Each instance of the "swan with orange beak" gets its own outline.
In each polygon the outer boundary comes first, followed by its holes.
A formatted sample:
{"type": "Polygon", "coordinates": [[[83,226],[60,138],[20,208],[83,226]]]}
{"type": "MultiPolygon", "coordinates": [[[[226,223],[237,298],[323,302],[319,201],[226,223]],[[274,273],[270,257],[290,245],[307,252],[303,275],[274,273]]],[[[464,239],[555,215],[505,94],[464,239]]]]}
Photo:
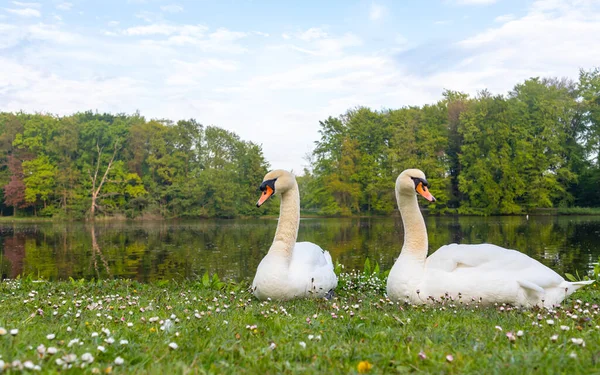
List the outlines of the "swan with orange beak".
{"type": "Polygon", "coordinates": [[[258,266],[252,285],[252,293],[259,299],[287,300],[295,298],[322,297],[330,297],[337,286],[337,277],[334,272],[331,255],[316,244],[309,242],[296,242],[300,219],[300,201],[298,185],[293,174],[284,170],[278,169],[266,174],[259,188],[262,193],[256,204],[257,208],[261,206],[276,194],[281,195],[280,213],[277,227],[273,242],[268,252],[258,266]]]}
{"type": "Polygon", "coordinates": [[[594,281],[569,282],[550,268],[518,251],[504,248],[491,244],[451,244],[443,246],[427,258],[428,248],[427,230],[417,200],[417,194],[432,202],[436,201],[428,189],[428,183],[424,173],[417,169],[406,169],[396,179],[396,197],[404,228],[404,241],[402,249],[388,276],[387,285],[387,293],[390,299],[416,304],[431,303],[441,298],[468,301],[475,300],[481,305],[504,303],[526,307],[541,306],[549,308],[559,304],[577,289],[594,281]]]}

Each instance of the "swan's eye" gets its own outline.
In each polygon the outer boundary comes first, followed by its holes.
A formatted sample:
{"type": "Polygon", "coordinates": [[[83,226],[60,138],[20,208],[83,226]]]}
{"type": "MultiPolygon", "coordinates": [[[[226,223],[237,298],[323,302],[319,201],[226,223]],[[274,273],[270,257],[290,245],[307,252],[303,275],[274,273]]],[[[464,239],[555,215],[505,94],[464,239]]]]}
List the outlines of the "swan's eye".
{"type": "Polygon", "coordinates": [[[263,181],[259,188],[260,191],[265,191],[267,187],[270,187],[274,192],[275,188],[275,181],[278,179],[273,179],[269,180],[263,181]]]}
{"type": "Polygon", "coordinates": [[[421,178],[415,177],[411,177],[415,185],[415,187],[416,189],[421,182],[425,188],[429,187],[427,180],[421,178]]]}

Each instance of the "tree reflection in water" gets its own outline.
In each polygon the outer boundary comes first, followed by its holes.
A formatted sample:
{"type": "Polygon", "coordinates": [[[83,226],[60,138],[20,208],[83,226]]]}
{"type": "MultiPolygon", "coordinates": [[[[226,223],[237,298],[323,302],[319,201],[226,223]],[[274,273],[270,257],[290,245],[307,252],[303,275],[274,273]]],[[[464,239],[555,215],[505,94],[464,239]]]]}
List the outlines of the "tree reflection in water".
{"type": "MultiPolygon", "coordinates": [[[[3,278],[13,278],[19,275],[30,275],[52,280],[74,278],[129,278],[144,282],[166,279],[180,279],[200,277],[207,270],[212,274],[216,272],[221,278],[240,280],[249,279],[253,276],[257,266],[271,244],[277,223],[276,219],[251,219],[245,220],[200,220],[191,222],[124,222],[85,224],[80,223],[0,224],[0,269],[3,278]]],[[[451,242],[470,243],[488,242],[519,250],[549,266],[561,274],[587,271],[600,255],[600,217],[530,217],[528,221],[523,217],[430,217],[426,218],[431,252],[443,245],[451,242]]],[[[386,218],[358,218],[302,219],[298,241],[312,241],[331,252],[333,259],[350,268],[361,269],[366,258],[379,263],[383,269],[389,269],[400,252],[403,232],[401,220],[398,216],[386,218]]]]}

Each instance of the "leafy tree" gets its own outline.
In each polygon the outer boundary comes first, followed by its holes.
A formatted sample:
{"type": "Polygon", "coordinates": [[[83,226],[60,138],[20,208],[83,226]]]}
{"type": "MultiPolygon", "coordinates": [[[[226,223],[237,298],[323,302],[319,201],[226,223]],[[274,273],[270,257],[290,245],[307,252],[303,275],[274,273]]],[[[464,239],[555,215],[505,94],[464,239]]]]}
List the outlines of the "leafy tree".
{"type": "Polygon", "coordinates": [[[46,155],[42,154],[36,158],[22,163],[24,177],[23,181],[26,186],[24,200],[30,204],[34,204],[41,200],[45,210],[47,207],[47,202],[49,198],[55,190],[55,178],[57,173],[57,169],[46,155]]]}

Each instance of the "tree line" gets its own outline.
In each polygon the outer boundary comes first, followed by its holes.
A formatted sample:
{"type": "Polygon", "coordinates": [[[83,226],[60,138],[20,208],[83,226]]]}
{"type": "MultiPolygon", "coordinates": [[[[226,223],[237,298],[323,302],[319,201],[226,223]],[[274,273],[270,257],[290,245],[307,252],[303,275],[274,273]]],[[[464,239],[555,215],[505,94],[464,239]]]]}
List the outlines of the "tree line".
{"type": "Polygon", "coordinates": [[[265,213],[256,209],[257,188],[268,167],[260,146],[240,139],[235,133],[213,126],[203,126],[192,119],[173,123],[167,120],[147,120],[137,113],[133,115],[118,115],[84,112],[62,117],[45,114],[0,113],[0,184],[2,194],[0,208],[2,215],[28,215],[73,218],[92,218],[96,215],[108,216],[123,215],[127,217],[229,217],[265,213]]]}
{"type": "MultiPolygon", "coordinates": [[[[437,202],[426,205],[432,213],[489,214],[516,214],[547,207],[600,207],[600,68],[581,70],[578,81],[553,78],[532,78],[518,84],[506,95],[494,95],[484,89],[474,97],[447,89],[438,103],[377,111],[362,107],[354,108],[341,115],[320,122],[320,138],[299,181],[303,211],[326,215],[389,214],[395,210],[394,183],[398,173],[407,168],[421,168],[426,174],[437,202]]],[[[256,188],[269,168],[259,145],[240,139],[235,133],[213,126],[204,126],[192,119],[174,123],[168,120],[147,120],[139,114],[102,114],[89,111],[61,117],[47,114],[0,113],[0,214],[5,215],[27,215],[75,218],[122,215],[129,217],[232,217],[277,213],[276,203],[259,210],[255,208],[256,188]]]]}
{"type": "Polygon", "coordinates": [[[431,185],[431,191],[438,201],[427,205],[431,212],[490,215],[526,213],[538,208],[561,207],[600,207],[600,69],[581,70],[577,81],[553,78],[532,78],[518,84],[506,95],[494,95],[485,89],[472,98],[464,93],[448,90],[443,93],[443,98],[435,104],[377,111],[362,107],[351,109],[341,116],[329,118],[320,122],[320,136],[301,181],[303,206],[305,210],[334,215],[369,214],[388,214],[395,210],[394,186],[396,177],[405,168],[420,168],[425,172],[431,185]]]}

